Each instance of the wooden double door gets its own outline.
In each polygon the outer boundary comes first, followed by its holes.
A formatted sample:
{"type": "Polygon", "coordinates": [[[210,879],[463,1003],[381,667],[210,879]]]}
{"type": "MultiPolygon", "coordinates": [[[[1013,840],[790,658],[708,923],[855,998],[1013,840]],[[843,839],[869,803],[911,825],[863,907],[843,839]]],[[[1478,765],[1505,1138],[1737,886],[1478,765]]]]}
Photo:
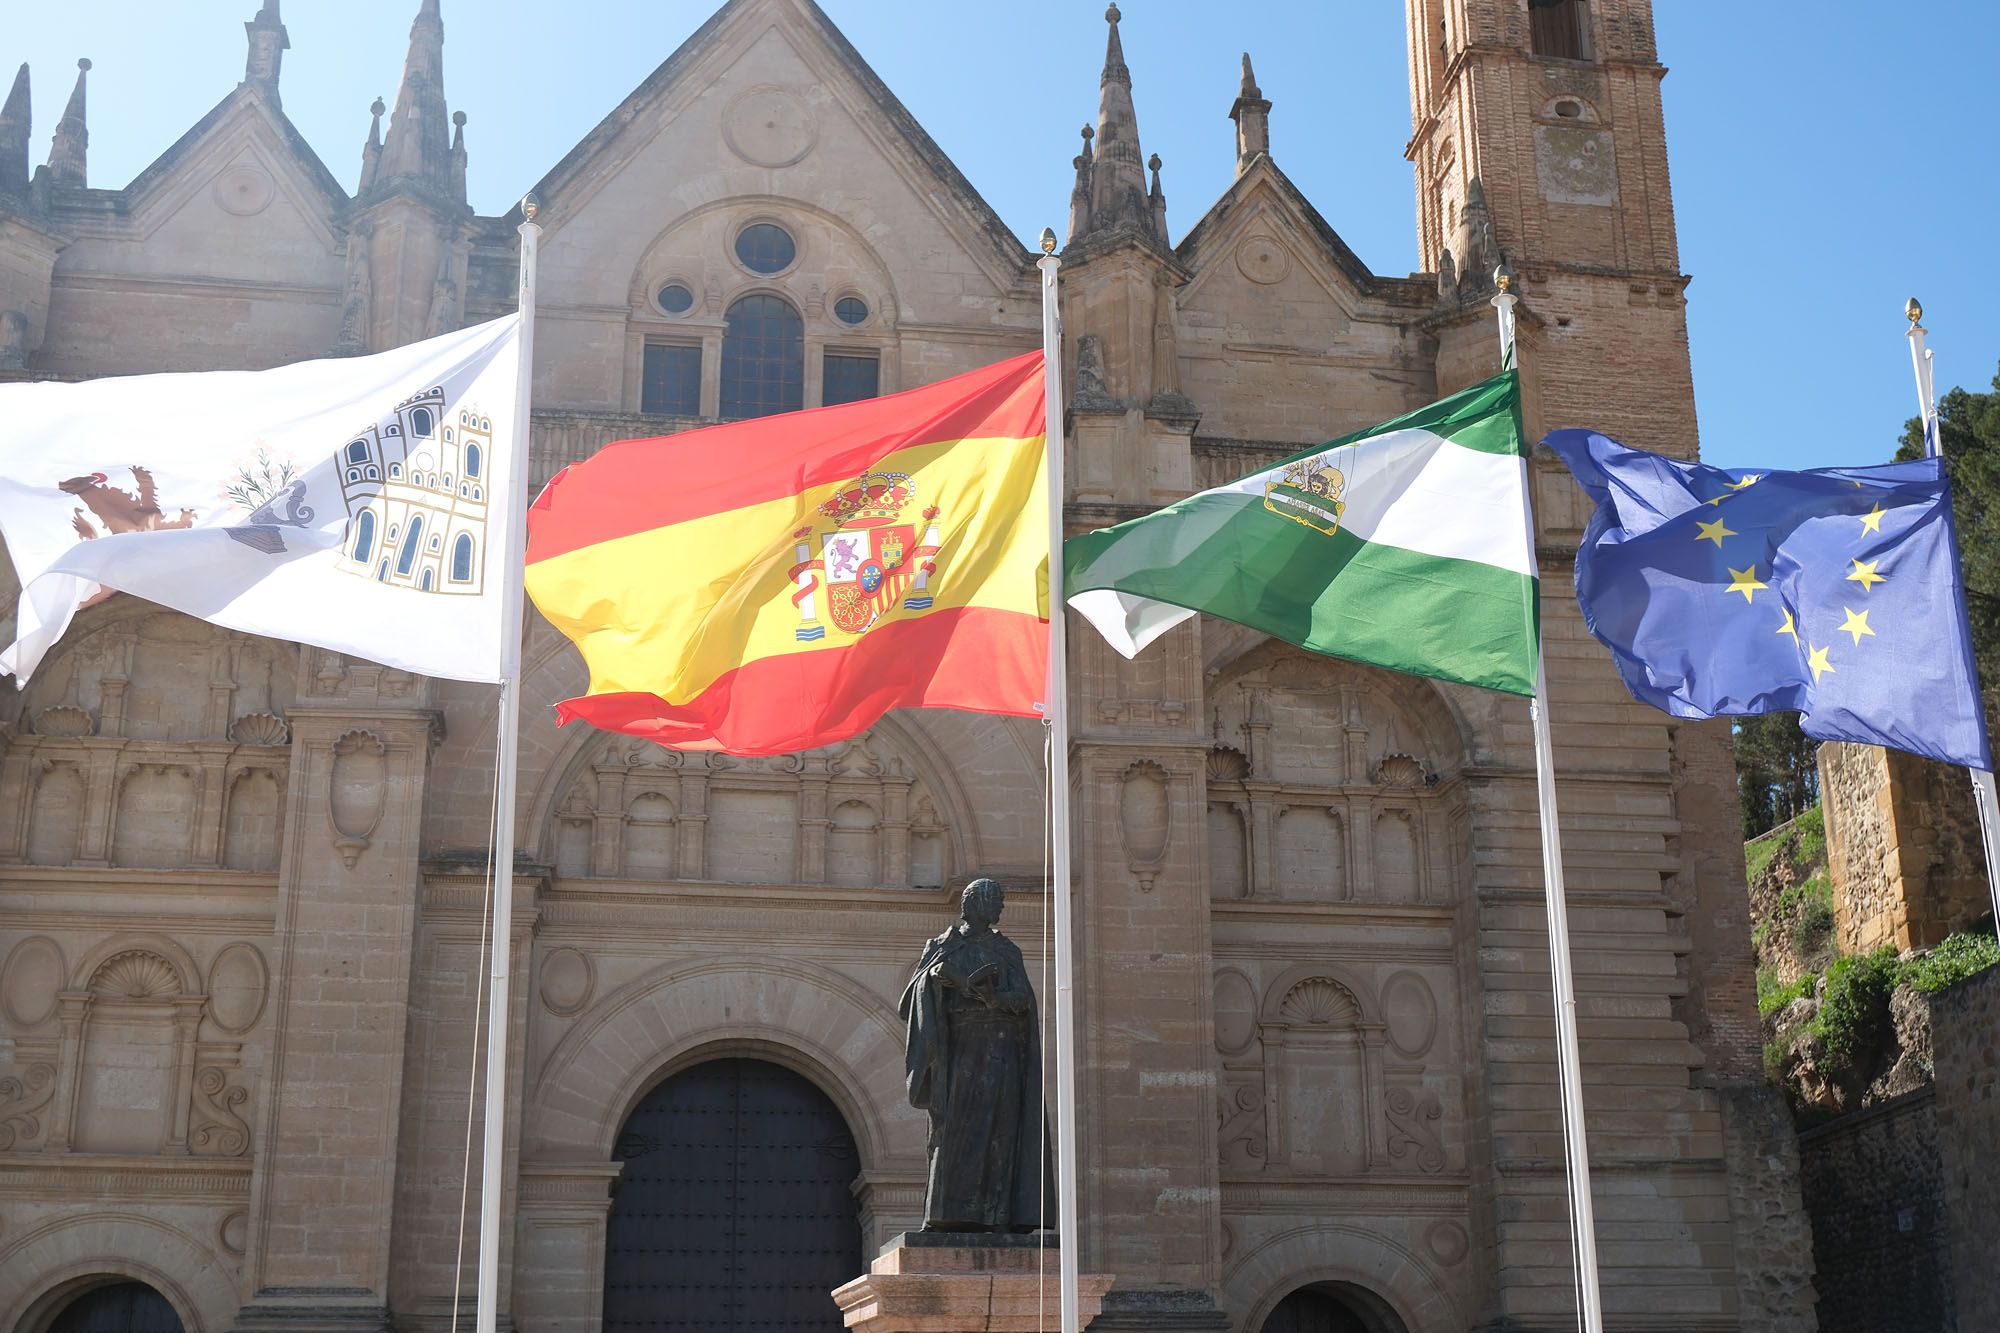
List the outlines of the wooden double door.
{"type": "Polygon", "coordinates": [[[865,1271],[853,1183],[860,1169],[854,1139],[837,1106],[811,1081],[774,1063],[733,1057],[699,1064],[664,1081],[630,1114],[614,1153],[624,1163],[607,1226],[603,1333],[744,1333],[837,1332],[843,1325],[829,1292],[865,1271]]]}

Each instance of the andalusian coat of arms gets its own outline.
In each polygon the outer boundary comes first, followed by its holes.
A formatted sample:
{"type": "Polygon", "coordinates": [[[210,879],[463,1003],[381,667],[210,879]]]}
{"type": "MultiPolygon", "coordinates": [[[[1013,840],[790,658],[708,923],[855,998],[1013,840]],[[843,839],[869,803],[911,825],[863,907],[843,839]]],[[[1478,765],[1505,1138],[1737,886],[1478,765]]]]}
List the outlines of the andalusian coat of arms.
{"type": "Polygon", "coordinates": [[[1325,454],[1288,463],[1278,477],[1266,483],[1264,505],[1267,510],[1329,535],[1336,533],[1346,506],[1341,497],[1345,488],[1345,477],[1331,464],[1325,454]]]}

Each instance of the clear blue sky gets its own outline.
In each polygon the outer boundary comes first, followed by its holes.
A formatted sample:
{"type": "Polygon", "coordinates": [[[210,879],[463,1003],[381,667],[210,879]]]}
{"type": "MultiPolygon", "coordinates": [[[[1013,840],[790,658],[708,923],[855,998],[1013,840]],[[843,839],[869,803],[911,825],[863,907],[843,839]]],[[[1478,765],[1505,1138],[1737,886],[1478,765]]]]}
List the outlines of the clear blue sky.
{"type": "MultiPolygon", "coordinates": [[[[1691,333],[1704,456],[1723,465],[1798,467],[1882,460],[1915,406],[1900,308],[1911,293],[1923,298],[1943,386],[1987,387],[2000,357],[2000,281],[1993,265],[1993,219],[2000,214],[2000,7],[1987,0],[1942,0],[1892,7],[1852,0],[1780,6],[1662,0],[1656,5],[1683,267],[1691,275],[1691,333]]],[[[1273,111],[1274,155],[1357,253],[1378,273],[1403,274],[1416,265],[1411,174],[1400,153],[1409,131],[1403,8],[1399,0],[1277,0],[1224,6],[1203,0],[1127,0],[1123,27],[1145,150],[1163,155],[1171,228],[1177,239],[1229,183],[1238,52],[1249,49],[1273,111]]],[[[1025,238],[1064,221],[1078,127],[1094,116],[1105,29],[1098,0],[1019,5],[957,0],[822,0],[824,8],[1002,216],[1025,238]]],[[[447,99],[467,113],[472,203],[498,213],[530,186],[709,15],[719,0],[445,0],[447,99]]],[[[67,6],[15,4],[0,22],[0,65],[33,62],[38,161],[84,55],[91,58],[91,183],[123,186],[238,82],[254,0],[76,0],[67,6]]],[[[374,96],[393,100],[415,0],[290,0],[285,109],[351,190],[374,96]]]]}

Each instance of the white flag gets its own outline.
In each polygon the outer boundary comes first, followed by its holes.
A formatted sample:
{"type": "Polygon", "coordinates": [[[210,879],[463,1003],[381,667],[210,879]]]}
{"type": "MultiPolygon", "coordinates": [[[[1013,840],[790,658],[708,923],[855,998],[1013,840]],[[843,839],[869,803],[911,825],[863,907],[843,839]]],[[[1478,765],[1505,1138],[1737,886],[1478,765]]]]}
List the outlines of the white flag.
{"type": "Polygon", "coordinates": [[[170,374],[0,386],[0,529],[22,584],[14,644],[0,655],[0,669],[25,682],[83,605],[113,588],[239,631],[325,647],[427,675],[475,681],[499,680],[503,597],[521,573],[504,567],[517,444],[518,314],[378,355],[301,363],[265,371],[170,374]]]}

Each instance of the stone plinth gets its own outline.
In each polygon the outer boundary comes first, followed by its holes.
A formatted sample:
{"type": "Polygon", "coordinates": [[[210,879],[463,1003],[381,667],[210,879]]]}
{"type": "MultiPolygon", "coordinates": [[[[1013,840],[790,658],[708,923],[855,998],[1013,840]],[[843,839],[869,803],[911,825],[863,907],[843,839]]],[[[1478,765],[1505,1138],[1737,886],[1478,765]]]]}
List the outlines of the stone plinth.
{"type": "MultiPolygon", "coordinates": [[[[1056,1237],[914,1232],[896,1236],[883,1248],[867,1273],[833,1292],[847,1328],[872,1333],[1028,1333],[1056,1325],[1059,1311],[1059,1263],[1056,1237]]],[[[1096,1315],[1114,1280],[1111,1275],[1083,1274],[1079,1283],[1079,1322],[1086,1327],[1096,1315]]]]}

